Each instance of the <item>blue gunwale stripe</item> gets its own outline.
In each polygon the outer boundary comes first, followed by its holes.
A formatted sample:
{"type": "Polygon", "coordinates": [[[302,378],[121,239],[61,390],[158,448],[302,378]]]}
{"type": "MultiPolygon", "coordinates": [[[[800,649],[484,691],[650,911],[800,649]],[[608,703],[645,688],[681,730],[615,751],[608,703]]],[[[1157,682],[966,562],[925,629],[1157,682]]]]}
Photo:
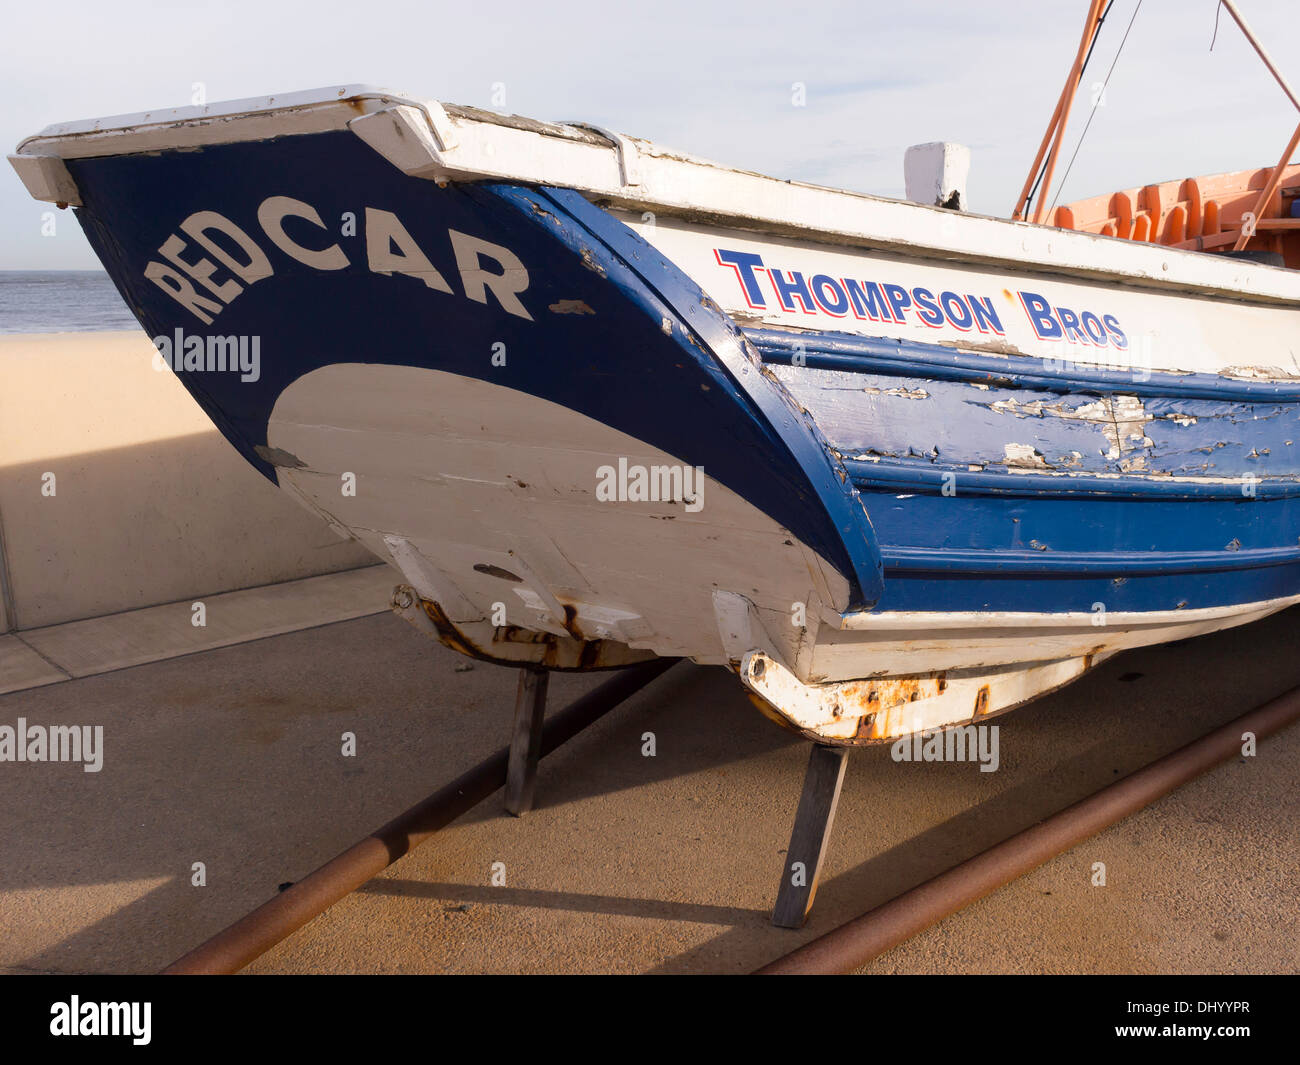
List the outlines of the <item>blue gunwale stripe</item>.
{"type": "Polygon", "coordinates": [[[948,474],[956,491],[964,495],[998,496],[1028,498],[1075,498],[1177,501],[1223,501],[1256,502],[1300,497],[1300,479],[1289,477],[1262,477],[1253,481],[1253,498],[1242,492],[1248,481],[1203,481],[1175,480],[1169,477],[1130,475],[1105,476],[1083,473],[1045,473],[990,469],[975,472],[962,465],[922,462],[883,456],[873,460],[842,458],[843,464],[859,491],[899,491],[941,493],[948,474]]]}
{"type": "Polygon", "coordinates": [[[1089,577],[1161,576],[1220,572],[1286,565],[1300,562],[1300,545],[1292,547],[1205,551],[1133,552],[1052,552],[900,547],[887,545],[882,548],[887,577],[892,573],[987,574],[1060,578],[1089,577]]]}
{"type": "Polygon", "coordinates": [[[1071,362],[1069,372],[1048,370],[1049,358],[968,352],[937,344],[823,331],[799,331],[770,328],[747,328],[742,331],[767,362],[789,366],[799,350],[807,367],[913,378],[925,378],[1062,392],[1122,393],[1127,395],[1300,403],[1300,382],[1226,378],[1216,374],[1141,370],[1144,381],[1131,370],[1110,370],[1071,362]]]}

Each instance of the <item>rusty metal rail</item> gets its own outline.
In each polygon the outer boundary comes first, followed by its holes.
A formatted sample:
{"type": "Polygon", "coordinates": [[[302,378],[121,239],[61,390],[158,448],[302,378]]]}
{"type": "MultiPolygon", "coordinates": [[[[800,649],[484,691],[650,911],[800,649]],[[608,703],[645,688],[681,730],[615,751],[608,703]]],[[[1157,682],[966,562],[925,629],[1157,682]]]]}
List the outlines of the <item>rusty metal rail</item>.
{"type": "Polygon", "coordinates": [[[1246,732],[1263,739],[1300,719],[1300,688],[1296,688],[1249,712],[953,868],[908,891],[757,970],[758,975],[822,974],[850,972],[943,919],[1148,805],[1239,752],[1246,732]]]}
{"type": "MultiPolygon", "coordinates": [[[[227,974],[239,970],[505,785],[510,748],[504,748],[416,805],[164,969],[164,975],[227,974]]],[[[550,753],[672,667],[678,659],[657,659],[627,668],[568,706],[543,725],[540,756],[550,753]]]]}

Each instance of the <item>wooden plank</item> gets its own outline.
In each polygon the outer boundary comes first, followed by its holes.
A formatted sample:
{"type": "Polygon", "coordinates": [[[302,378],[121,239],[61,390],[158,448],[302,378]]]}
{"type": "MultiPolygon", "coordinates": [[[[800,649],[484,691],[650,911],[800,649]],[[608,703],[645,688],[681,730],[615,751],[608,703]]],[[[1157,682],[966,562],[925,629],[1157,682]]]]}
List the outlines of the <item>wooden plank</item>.
{"type": "Polygon", "coordinates": [[[535,784],[547,695],[549,672],[541,669],[526,667],[520,670],[514,725],[508,762],[505,804],[507,811],[516,816],[521,816],[533,807],[535,784]]]}
{"type": "Polygon", "coordinates": [[[1240,223],[1225,223],[1223,231],[1198,237],[1194,237],[1171,246],[1181,250],[1190,250],[1203,251],[1218,247],[1235,242],[1238,235],[1237,231],[1240,227],[1240,223]]]}
{"type": "MultiPolygon", "coordinates": [[[[1300,143],[1300,124],[1294,132],[1253,209],[1253,215],[1257,220],[1265,217],[1268,204],[1279,185],[1284,171],[1300,143]]],[[[1243,250],[1251,235],[1243,228],[1234,247],[1238,251],[1243,250]]]]}
{"type": "Polygon", "coordinates": [[[810,756],[773,917],[773,925],[796,929],[803,926],[812,907],[822,866],[827,850],[838,800],[847,763],[848,747],[813,744],[810,756]]]}

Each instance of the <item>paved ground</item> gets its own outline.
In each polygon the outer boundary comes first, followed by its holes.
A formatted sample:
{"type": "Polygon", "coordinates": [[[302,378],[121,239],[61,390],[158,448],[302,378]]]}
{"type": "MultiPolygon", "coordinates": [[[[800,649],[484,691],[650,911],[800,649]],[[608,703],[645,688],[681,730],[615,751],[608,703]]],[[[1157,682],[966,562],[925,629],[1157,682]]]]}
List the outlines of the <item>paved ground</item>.
{"type": "MultiPolygon", "coordinates": [[[[809,928],[797,934],[767,924],[805,761],[806,746],[759,717],[726,672],[682,664],[542,764],[538,810],[520,821],[502,814],[497,796],[252,965],[252,972],[747,971],[1299,682],[1296,610],[1251,627],[1119,657],[1068,689],[1001,719],[1001,770],[984,775],[972,764],[894,764],[884,749],[855,754],[849,766],[826,875],[809,928]],[[654,732],[658,755],[642,757],[644,733],[654,732]],[[490,884],[494,862],[505,863],[506,886],[490,884]]],[[[0,696],[0,723],[103,724],[106,760],[96,775],[72,765],[0,764],[0,970],[15,972],[144,972],[159,968],[507,741],[515,676],[443,650],[385,613],[0,696]],[[357,734],[357,757],[340,756],[343,732],[357,734]],[[206,863],[207,886],[191,886],[192,862],[206,863]]],[[[1028,876],[882,957],[867,972],[1300,972],[1300,814],[1296,802],[1300,728],[1294,728],[1028,876]],[[1108,887],[1089,886],[1091,864],[1106,863],[1108,887]]],[[[599,677],[554,677],[553,708],[599,682],[599,677]]]]}

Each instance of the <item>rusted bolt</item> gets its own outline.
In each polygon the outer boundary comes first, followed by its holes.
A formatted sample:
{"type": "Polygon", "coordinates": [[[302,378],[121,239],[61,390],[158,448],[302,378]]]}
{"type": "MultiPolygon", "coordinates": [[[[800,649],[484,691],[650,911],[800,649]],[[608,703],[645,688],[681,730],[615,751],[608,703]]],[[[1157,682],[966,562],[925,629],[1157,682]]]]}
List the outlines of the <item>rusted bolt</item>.
{"type": "Polygon", "coordinates": [[[414,604],[414,598],[411,589],[403,586],[395,590],[392,602],[395,607],[402,610],[408,609],[414,604]]]}

